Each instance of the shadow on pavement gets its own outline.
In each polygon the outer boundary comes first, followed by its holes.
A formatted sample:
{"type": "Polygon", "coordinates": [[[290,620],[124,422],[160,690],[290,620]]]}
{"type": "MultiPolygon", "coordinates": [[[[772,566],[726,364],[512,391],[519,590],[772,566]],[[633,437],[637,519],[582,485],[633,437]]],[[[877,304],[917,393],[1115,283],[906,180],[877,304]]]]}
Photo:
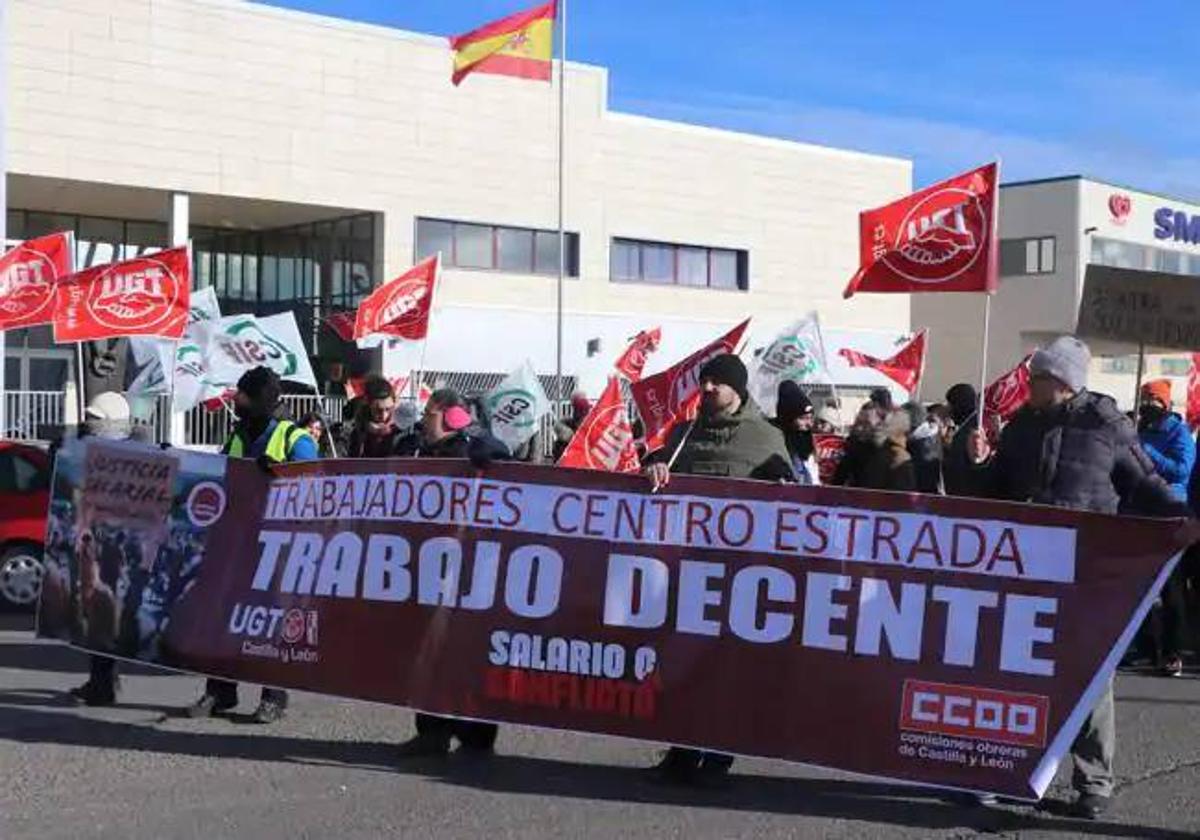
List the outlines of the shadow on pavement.
{"type": "MultiPolygon", "coordinates": [[[[88,654],[62,644],[53,642],[38,642],[31,639],[26,642],[0,643],[0,669],[10,669],[66,673],[88,673],[88,654]]],[[[119,673],[131,675],[166,675],[172,673],[147,664],[124,661],[119,664],[119,673]]]]}
{"type": "Polygon", "coordinates": [[[736,776],[733,787],[719,791],[667,788],[652,783],[645,773],[633,768],[530,757],[498,755],[487,759],[448,758],[398,761],[396,744],[288,737],[277,726],[254,734],[183,732],[121,722],[106,721],[27,705],[33,691],[0,692],[0,739],[21,743],[47,743],[144,752],[345,767],[417,775],[458,786],[501,793],[659,804],[853,820],[930,829],[967,829],[991,832],[1008,832],[1038,829],[1068,831],[1085,836],[1177,840],[1195,837],[1194,833],[1105,822],[1075,822],[1056,819],[1033,811],[1004,808],[970,808],[947,804],[932,793],[880,782],[736,776]]]}

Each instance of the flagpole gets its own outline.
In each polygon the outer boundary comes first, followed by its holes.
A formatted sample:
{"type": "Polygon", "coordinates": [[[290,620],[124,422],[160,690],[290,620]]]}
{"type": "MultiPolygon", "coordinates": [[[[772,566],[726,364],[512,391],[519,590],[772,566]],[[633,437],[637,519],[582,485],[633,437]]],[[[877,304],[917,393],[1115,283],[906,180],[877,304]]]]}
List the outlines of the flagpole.
{"type": "Polygon", "coordinates": [[[86,377],[85,359],[83,342],[76,342],[76,361],[78,373],[77,378],[77,409],[78,413],[77,428],[81,428],[85,422],[86,406],[87,402],[85,385],[86,377]]]}
{"type": "Polygon", "coordinates": [[[985,419],[985,397],[987,385],[987,356],[989,341],[991,305],[992,294],[985,292],[985,302],[982,338],[982,350],[980,368],[980,389],[978,395],[978,429],[986,434],[985,419]]]}
{"type": "Polygon", "coordinates": [[[556,398],[557,408],[560,412],[564,398],[563,390],[563,320],[564,286],[566,267],[566,239],[564,223],[565,126],[565,100],[567,21],[567,0],[558,0],[560,45],[559,54],[558,141],[558,195],[557,214],[559,259],[556,289],[556,398]]]}
{"type": "Polygon", "coordinates": [[[1002,159],[998,153],[995,157],[995,181],[992,187],[994,198],[991,222],[991,239],[989,243],[988,289],[985,293],[985,299],[980,380],[981,384],[978,396],[978,429],[986,435],[985,421],[987,378],[987,357],[989,341],[991,306],[993,292],[999,282],[999,195],[1002,159]]]}

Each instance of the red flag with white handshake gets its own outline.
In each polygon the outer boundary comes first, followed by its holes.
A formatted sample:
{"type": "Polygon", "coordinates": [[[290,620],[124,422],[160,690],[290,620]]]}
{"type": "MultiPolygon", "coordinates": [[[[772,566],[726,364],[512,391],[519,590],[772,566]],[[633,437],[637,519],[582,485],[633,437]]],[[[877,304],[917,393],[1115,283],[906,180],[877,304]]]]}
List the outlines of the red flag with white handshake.
{"type": "Polygon", "coordinates": [[[58,281],[74,273],[74,245],[72,232],[62,232],[28,240],[12,248],[0,257],[0,331],[52,323],[54,318],[55,290],[58,281]]]}
{"type": "Polygon", "coordinates": [[[557,463],[561,467],[570,467],[624,473],[637,472],[640,468],[631,425],[617,378],[611,376],[603,394],[579,426],[557,463]]]}
{"type": "Polygon", "coordinates": [[[914,337],[892,357],[883,360],[858,351],[845,348],[840,349],[839,353],[851,367],[869,367],[893,380],[911,394],[916,393],[924,368],[927,331],[923,330],[914,337]]]}
{"type": "Polygon", "coordinates": [[[1006,422],[1028,401],[1030,393],[1030,381],[1029,362],[1033,356],[1026,356],[1017,366],[992,382],[985,390],[984,403],[985,411],[998,416],[1002,422],[1006,422]]]}
{"type": "Polygon", "coordinates": [[[630,344],[615,363],[615,369],[630,382],[634,383],[640,380],[649,355],[657,350],[661,341],[661,326],[648,331],[641,331],[632,339],[630,344]]]}
{"type": "Polygon", "coordinates": [[[151,336],[175,340],[182,338],[189,319],[192,259],[189,246],[182,246],[127,260],[93,267],[60,280],[55,289],[54,340],[58,343],[76,342],[135,336],[151,336]]]}
{"type": "Polygon", "coordinates": [[[353,336],[356,340],[377,334],[411,340],[420,340],[427,336],[432,303],[440,264],[440,254],[428,258],[398,277],[376,289],[358,307],[353,336]]]}
{"type": "Polygon", "coordinates": [[[994,292],[997,286],[998,248],[996,230],[999,166],[992,163],[926,188],[890,204],[860,213],[860,267],[843,293],[847,299],[857,292],[894,293],[962,292],[994,292]]]}
{"type": "Polygon", "coordinates": [[[648,451],[654,451],[663,445],[672,427],[677,421],[694,419],[698,408],[700,392],[699,371],[711,359],[721,355],[735,352],[751,320],[747,319],[728,333],[664,371],[634,383],[630,389],[645,428],[645,438],[648,451]]]}

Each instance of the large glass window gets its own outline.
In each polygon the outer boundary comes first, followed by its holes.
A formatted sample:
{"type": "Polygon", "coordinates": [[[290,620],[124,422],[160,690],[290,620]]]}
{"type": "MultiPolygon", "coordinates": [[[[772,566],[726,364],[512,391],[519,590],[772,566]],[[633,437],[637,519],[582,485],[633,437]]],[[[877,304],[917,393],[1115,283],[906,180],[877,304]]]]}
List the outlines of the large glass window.
{"type": "Polygon", "coordinates": [[[1000,240],[1000,272],[1002,276],[1012,276],[1046,274],[1055,272],[1056,257],[1055,252],[1057,240],[1053,237],[1040,237],[1034,238],[1000,240]]]}
{"type": "Polygon", "coordinates": [[[748,289],[748,252],[736,250],[625,239],[614,239],[611,244],[610,261],[610,279],[619,282],[637,282],[661,285],[672,284],[693,287],[744,291],[748,289]]]}
{"type": "MultiPolygon", "coordinates": [[[[444,267],[500,271],[524,274],[557,275],[559,268],[559,234],[555,231],[420,218],[416,222],[416,259],[421,260],[441,251],[444,267]]],[[[567,248],[566,275],[578,277],[578,233],[566,233],[567,248]]]]}

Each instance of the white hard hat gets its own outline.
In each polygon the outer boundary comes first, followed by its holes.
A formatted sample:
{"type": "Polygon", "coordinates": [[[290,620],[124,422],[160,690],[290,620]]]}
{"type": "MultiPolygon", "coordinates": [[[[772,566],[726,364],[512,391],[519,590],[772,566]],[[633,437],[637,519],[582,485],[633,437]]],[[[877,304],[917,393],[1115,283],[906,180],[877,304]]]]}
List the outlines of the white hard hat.
{"type": "Polygon", "coordinates": [[[117,422],[128,422],[131,418],[131,410],[128,402],[121,394],[110,391],[99,394],[93,398],[86,408],[85,415],[87,419],[117,422]]]}

